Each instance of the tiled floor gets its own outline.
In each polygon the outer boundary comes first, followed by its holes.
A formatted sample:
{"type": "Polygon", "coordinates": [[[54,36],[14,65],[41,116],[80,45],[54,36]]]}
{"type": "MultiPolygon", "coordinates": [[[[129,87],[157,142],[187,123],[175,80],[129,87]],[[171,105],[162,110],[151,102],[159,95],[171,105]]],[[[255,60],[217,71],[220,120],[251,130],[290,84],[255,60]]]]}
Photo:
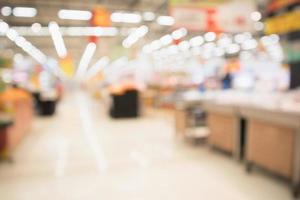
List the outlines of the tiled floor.
{"type": "Polygon", "coordinates": [[[94,102],[87,96],[81,93],[66,96],[59,106],[58,114],[52,118],[40,118],[36,120],[31,133],[25,139],[14,154],[15,164],[0,164],[0,200],[56,200],[61,199],[68,200],[72,199],[85,200],[186,200],[222,200],[287,200],[291,198],[287,184],[256,172],[249,176],[245,171],[243,165],[234,161],[228,157],[202,146],[194,147],[174,138],[172,116],[161,113],[152,113],[139,119],[125,120],[112,120],[108,118],[103,106],[94,102]]]}

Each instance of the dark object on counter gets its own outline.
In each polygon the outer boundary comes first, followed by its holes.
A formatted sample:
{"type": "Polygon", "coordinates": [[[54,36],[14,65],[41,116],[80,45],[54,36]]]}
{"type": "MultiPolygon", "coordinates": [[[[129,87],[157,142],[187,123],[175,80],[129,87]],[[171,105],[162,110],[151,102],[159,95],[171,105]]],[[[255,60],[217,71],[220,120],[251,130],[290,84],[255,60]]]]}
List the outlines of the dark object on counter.
{"type": "Polygon", "coordinates": [[[43,116],[50,116],[54,114],[55,112],[56,105],[56,101],[52,100],[44,100],[39,102],[39,114],[43,116]]]}
{"type": "Polygon", "coordinates": [[[13,125],[13,121],[0,121],[0,161],[6,161],[12,163],[13,161],[13,160],[9,151],[7,148],[8,138],[8,128],[12,126],[13,125]]]}
{"type": "Polygon", "coordinates": [[[123,94],[119,95],[113,94],[111,95],[112,101],[111,107],[110,110],[110,116],[113,118],[131,118],[138,117],[139,115],[139,98],[138,91],[136,90],[128,90],[123,94]]]}
{"type": "Polygon", "coordinates": [[[56,109],[56,100],[42,100],[39,92],[33,92],[32,95],[34,99],[35,103],[35,107],[36,113],[42,116],[50,116],[54,114],[56,109]]]}
{"type": "Polygon", "coordinates": [[[296,62],[298,63],[291,63],[290,66],[290,72],[291,76],[290,83],[290,89],[294,89],[300,86],[300,62],[296,62]]]}

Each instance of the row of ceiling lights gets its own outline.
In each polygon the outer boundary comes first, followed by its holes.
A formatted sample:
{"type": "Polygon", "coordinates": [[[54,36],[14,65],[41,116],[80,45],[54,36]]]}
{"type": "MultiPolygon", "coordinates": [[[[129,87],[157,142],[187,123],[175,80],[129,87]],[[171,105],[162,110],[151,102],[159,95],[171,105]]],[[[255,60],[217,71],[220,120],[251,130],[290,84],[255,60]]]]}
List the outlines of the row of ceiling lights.
{"type": "MultiPolygon", "coordinates": [[[[218,36],[213,32],[208,32],[203,35],[196,36],[187,41],[188,40],[184,40],[175,45],[171,43],[175,40],[181,39],[187,35],[187,32],[182,28],[174,31],[173,33],[162,36],[160,39],[154,41],[149,44],[145,45],[142,49],[144,53],[148,54],[152,53],[158,57],[159,57],[171,54],[175,54],[179,52],[179,50],[183,52],[191,51],[194,55],[198,55],[204,53],[207,57],[212,51],[217,56],[222,56],[226,54],[237,54],[240,50],[247,51],[252,50],[258,48],[258,41],[254,39],[251,33],[247,32],[238,34],[231,36],[226,34],[222,34],[218,36]]],[[[265,36],[261,38],[261,42],[268,52],[273,59],[278,61],[282,61],[283,57],[282,51],[279,42],[279,36],[274,34],[269,36],[265,36]]],[[[166,56],[167,60],[170,57],[166,56]]]]}
{"type": "MultiPolygon", "coordinates": [[[[156,22],[161,25],[170,26],[174,24],[175,22],[174,18],[170,16],[160,16],[156,17],[156,15],[152,12],[145,12],[141,14],[136,12],[132,13],[122,12],[117,11],[119,12],[113,12],[110,17],[112,22],[121,23],[139,23],[143,21],[141,20],[148,21],[154,21],[156,18],[156,22]]],[[[18,17],[35,17],[37,14],[37,9],[32,7],[16,7],[12,8],[7,6],[1,8],[1,14],[6,17],[13,15],[13,16],[18,17]]],[[[62,9],[58,11],[58,16],[60,19],[73,20],[90,20],[92,17],[92,13],[91,11],[83,10],[74,10],[62,9]]]]}

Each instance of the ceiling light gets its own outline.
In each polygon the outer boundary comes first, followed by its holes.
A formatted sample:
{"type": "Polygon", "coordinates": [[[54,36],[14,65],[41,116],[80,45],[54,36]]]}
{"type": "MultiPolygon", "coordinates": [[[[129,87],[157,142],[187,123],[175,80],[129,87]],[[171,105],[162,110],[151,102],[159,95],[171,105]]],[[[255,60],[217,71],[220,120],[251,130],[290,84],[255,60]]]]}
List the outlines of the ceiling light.
{"type": "Polygon", "coordinates": [[[140,23],[142,19],[142,18],[140,14],[132,13],[125,13],[119,12],[115,12],[111,14],[111,21],[116,22],[122,23],[120,22],[127,23],[140,23]]]}
{"type": "Polygon", "coordinates": [[[6,35],[11,41],[15,41],[15,40],[18,36],[18,35],[17,31],[13,29],[9,29],[6,33],[6,35]]]}
{"type": "Polygon", "coordinates": [[[83,54],[80,61],[78,68],[77,67],[76,77],[79,78],[83,77],[88,67],[90,61],[96,49],[96,44],[91,42],[87,45],[83,54]]]}
{"type": "Polygon", "coordinates": [[[167,26],[171,26],[175,24],[175,19],[173,17],[169,16],[159,16],[157,19],[157,23],[161,25],[167,26]]]}
{"type": "Polygon", "coordinates": [[[151,45],[151,49],[153,50],[157,50],[161,48],[162,46],[159,40],[157,40],[153,41],[150,45],[151,45]]]}
{"type": "Polygon", "coordinates": [[[22,36],[18,36],[15,40],[16,45],[20,47],[22,47],[27,44],[25,43],[27,42],[25,38],[22,36]]]}
{"type": "Polygon", "coordinates": [[[227,47],[226,52],[226,53],[231,54],[235,54],[239,52],[240,48],[241,47],[237,44],[231,44],[227,47]]]}
{"type": "Polygon", "coordinates": [[[122,47],[129,48],[141,38],[145,36],[148,32],[148,27],[144,25],[142,26],[141,26],[133,31],[123,42],[122,44],[124,46],[122,47]]]}
{"type": "Polygon", "coordinates": [[[13,9],[13,15],[17,17],[35,17],[37,13],[37,9],[36,8],[28,7],[16,7],[14,8],[13,9]]]}
{"type": "Polygon", "coordinates": [[[87,78],[90,78],[94,76],[105,67],[109,64],[109,58],[107,57],[103,57],[97,61],[93,66],[91,66],[87,73],[87,78]]]}
{"type": "Polygon", "coordinates": [[[41,24],[37,23],[33,23],[31,26],[31,28],[32,32],[37,33],[41,30],[41,24]]]}
{"type": "Polygon", "coordinates": [[[209,42],[211,42],[215,40],[216,38],[216,34],[213,32],[207,32],[204,36],[205,40],[209,42]]]}
{"type": "Polygon", "coordinates": [[[224,55],[225,54],[225,50],[224,52],[223,48],[218,47],[214,49],[214,55],[218,57],[220,57],[224,55]]]}
{"type": "Polygon", "coordinates": [[[202,36],[198,36],[191,38],[189,42],[191,43],[189,44],[193,47],[200,46],[204,43],[204,40],[202,36]]]}
{"type": "MultiPolygon", "coordinates": [[[[16,30],[13,29],[8,27],[9,28],[7,32],[6,31],[6,36],[11,40],[15,42],[17,46],[21,47],[21,48],[36,60],[41,64],[44,64],[47,60],[47,56],[40,51],[40,50],[35,47],[28,41],[23,37],[18,34],[16,30]]],[[[2,23],[2,26],[6,24],[5,22],[0,22],[0,26],[2,23]]]]}
{"type": "Polygon", "coordinates": [[[251,19],[254,21],[260,21],[262,17],[262,14],[260,12],[256,11],[254,12],[252,12],[251,15],[251,19]]]}
{"type": "Polygon", "coordinates": [[[55,22],[50,22],[48,28],[49,26],[49,31],[51,35],[55,48],[59,57],[61,58],[65,58],[67,55],[67,51],[61,34],[59,30],[59,27],[57,23],[55,22]]]}
{"type": "Polygon", "coordinates": [[[144,21],[153,21],[155,18],[155,14],[152,12],[145,12],[144,11],[143,16],[144,21]]]}
{"type": "Polygon", "coordinates": [[[262,31],[264,29],[264,25],[263,22],[255,22],[254,25],[254,29],[257,31],[262,31]]]}
{"type": "Polygon", "coordinates": [[[246,41],[242,43],[242,47],[244,50],[248,50],[255,49],[257,46],[258,45],[256,40],[254,39],[249,39],[251,40],[246,40],[246,41]]]}
{"type": "Polygon", "coordinates": [[[234,36],[234,40],[235,42],[240,44],[244,42],[244,41],[252,38],[252,37],[251,33],[247,32],[243,33],[241,33],[234,36]]]}
{"type": "Polygon", "coordinates": [[[231,38],[227,36],[225,37],[221,37],[217,42],[218,46],[220,47],[224,47],[224,48],[228,46],[232,43],[232,38],[231,38]]]}
{"type": "Polygon", "coordinates": [[[80,10],[71,10],[61,9],[63,10],[59,10],[58,15],[58,16],[60,19],[77,20],[90,20],[92,17],[92,13],[90,11],[80,10]]]}
{"type": "Polygon", "coordinates": [[[183,51],[187,51],[190,47],[190,45],[188,41],[183,41],[179,43],[178,46],[179,50],[183,51]]]}
{"type": "Polygon", "coordinates": [[[280,39],[278,35],[277,34],[273,34],[268,36],[263,36],[261,39],[262,44],[265,46],[275,45],[278,44],[278,43],[280,39]]]}
{"type": "Polygon", "coordinates": [[[169,35],[166,35],[160,38],[160,41],[163,46],[166,46],[172,43],[173,39],[171,35],[167,34],[169,35]]]}
{"type": "Polygon", "coordinates": [[[203,46],[205,50],[210,51],[212,51],[216,46],[216,44],[212,42],[209,42],[207,43],[203,46]]]}
{"type": "Polygon", "coordinates": [[[179,28],[181,29],[178,29],[172,32],[172,36],[174,40],[177,40],[182,38],[187,35],[187,29],[183,28],[179,28]]]}
{"type": "Polygon", "coordinates": [[[12,8],[7,6],[3,7],[1,9],[1,14],[4,16],[10,16],[12,12],[12,8]]]}
{"type": "Polygon", "coordinates": [[[2,33],[6,33],[9,29],[9,27],[7,23],[2,21],[0,21],[0,32],[2,33]]]}

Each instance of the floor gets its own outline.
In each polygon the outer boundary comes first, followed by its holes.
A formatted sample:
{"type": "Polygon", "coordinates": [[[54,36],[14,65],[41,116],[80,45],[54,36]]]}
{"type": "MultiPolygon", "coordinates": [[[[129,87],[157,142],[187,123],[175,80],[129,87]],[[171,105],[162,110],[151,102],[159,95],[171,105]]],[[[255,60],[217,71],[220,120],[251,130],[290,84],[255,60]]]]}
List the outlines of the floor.
{"type": "Polygon", "coordinates": [[[56,117],[36,119],[31,132],[24,140],[14,154],[15,164],[0,164],[0,200],[56,200],[60,199],[69,200],[77,199],[96,200],[102,199],[109,200],[170,200],[197,200],[201,199],[210,200],[285,200],[292,199],[287,184],[256,172],[250,175],[246,173],[242,164],[234,161],[230,158],[201,145],[196,147],[174,138],[174,134],[172,116],[163,112],[150,112],[140,119],[114,120],[107,117],[105,107],[80,91],[66,96],[59,106],[56,117]]]}

